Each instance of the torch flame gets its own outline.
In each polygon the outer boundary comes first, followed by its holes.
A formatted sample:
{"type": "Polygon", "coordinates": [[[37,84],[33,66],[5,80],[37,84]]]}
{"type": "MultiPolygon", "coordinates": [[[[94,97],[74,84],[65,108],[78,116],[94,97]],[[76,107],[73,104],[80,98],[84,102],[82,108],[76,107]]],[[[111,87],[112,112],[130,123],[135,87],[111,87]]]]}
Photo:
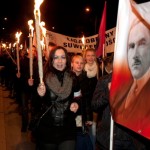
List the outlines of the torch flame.
{"type": "Polygon", "coordinates": [[[9,47],[11,50],[12,45],[13,44],[9,43],[9,47]]]}
{"type": "Polygon", "coordinates": [[[19,43],[21,34],[22,34],[22,32],[18,32],[16,33],[17,43],[19,43]]]}
{"type": "Polygon", "coordinates": [[[14,48],[16,45],[16,43],[14,43],[13,46],[14,48]]]}
{"type": "Polygon", "coordinates": [[[31,31],[31,35],[33,38],[33,32],[34,28],[32,24],[33,24],[33,20],[29,20],[28,22],[29,28],[31,31]]]}
{"type": "Polygon", "coordinates": [[[6,44],[4,43],[2,43],[2,47],[5,48],[6,48],[6,44]]]}
{"type": "Polygon", "coordinates": [[[46,34],[46,28],[43,26],[45,26],[45,22],[42,21],[40,24],[40,26],[42,30],[43,35],[45,38],[46,34]]]}
{"type": "Polygon", "coordinates": [[[42,41],[41,39],[40,43],[42,47],[42,49],[45,49],[44,38],[42,38],[42,41]]]}
{"type": "MultiPolygon", "coordinates": [[[[34,12],[35,16],[37,12],[39,17],[40,17],[40,9],[39,11],[40,6],[43,2],[45,0],[35,0],[35,2],[34,9],[35,7],[34,12]]],[[[39,21],[40,23],[40,18],[39,21]]]]}
{"type": "Polygon", "coordinates": [[[82,40],[83,45],[85,45],[85,37],[83,35],[82,40]]]}

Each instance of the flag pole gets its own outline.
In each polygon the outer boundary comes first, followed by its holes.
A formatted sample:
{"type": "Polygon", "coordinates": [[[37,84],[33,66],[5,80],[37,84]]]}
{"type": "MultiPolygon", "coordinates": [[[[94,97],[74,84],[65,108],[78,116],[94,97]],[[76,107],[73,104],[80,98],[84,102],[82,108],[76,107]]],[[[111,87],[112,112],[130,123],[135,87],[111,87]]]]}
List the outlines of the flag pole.
{"type": "Polygon", "coordinates": [[[110,120],[110,150],[113,150],[113,136],[114,126],[114,122],[112,118],[112,114],[110,120]]]}
{"type": "Polygon", "coordinates": [[[102,77],[104,73],[104,60],[103,62],[105,55],[105,44],[103,42],[103,48],[102,61],[102,77]]]}

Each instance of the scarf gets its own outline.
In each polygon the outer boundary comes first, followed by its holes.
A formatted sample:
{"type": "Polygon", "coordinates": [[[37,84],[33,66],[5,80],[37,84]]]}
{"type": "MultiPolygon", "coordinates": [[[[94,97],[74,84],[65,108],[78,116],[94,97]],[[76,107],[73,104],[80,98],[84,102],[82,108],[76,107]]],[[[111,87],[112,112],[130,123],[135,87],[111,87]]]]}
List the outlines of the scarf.
{"type": "Polygon", "coordinates": [[[57,75],[50,73],[47,75],[46,80],[46,85],[49,86],[47,87],[53,91],[51,92],[54,92],[60,99],[64,99],[68,97],[70,94],[72,89],[72,85],[73,81],[69,74],[70,73],[64,72],[64,75],[62,79],[63,81],[62,83],[59,81],[57,75]]]}
{"type": "Polygon", "coordinates": [[[85,65],[85,68],[84,69],[87,73],[87,77],[90,78],[95,77],[96,76],[98,72],[98,68],[96,62],[95,62],[91,65],[90,66],[87,62],[85,65]]]}

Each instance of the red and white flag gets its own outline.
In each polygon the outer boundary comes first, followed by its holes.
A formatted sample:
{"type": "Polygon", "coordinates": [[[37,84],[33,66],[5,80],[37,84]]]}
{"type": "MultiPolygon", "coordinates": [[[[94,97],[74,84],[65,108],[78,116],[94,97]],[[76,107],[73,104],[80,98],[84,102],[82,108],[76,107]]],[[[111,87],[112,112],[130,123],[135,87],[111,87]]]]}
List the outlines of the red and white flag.
{"type": "Polygon", "coordinates": [[[99,57],[103,55],[104,57],[105,52],[104,54],[105,44],[105,37],[106,23],[106,0],[105,2],[103,12],[101,21],[99,29],[99,34],[98,32],[99,36],[98,34],[99,39],[99,43],[98,47],[96,51],[96,56],[99,57]]]}
{"type": "Polygon", "coordinates": [[[113,74],[110,92],[110,102],[111,110],[114,121],[124,126],[145,137],[150,139],[150,79],[150,8],[150,2],[138,4],[131,0],[119,0],[118,14],[116,32],[116,38],[114,54],[113,74]]]}

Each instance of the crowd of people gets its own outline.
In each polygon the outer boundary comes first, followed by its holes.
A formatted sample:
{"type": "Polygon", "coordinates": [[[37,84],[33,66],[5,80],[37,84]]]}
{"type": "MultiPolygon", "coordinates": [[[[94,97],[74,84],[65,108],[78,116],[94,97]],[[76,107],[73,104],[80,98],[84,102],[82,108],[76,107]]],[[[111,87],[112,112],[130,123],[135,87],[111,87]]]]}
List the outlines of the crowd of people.
{"type": "MultiPolygon", "coordinates": [[[[29,130],[30,121],[39,112],[44,110],[36,131],[33,136],[34,136],[36,145],[36,150],[108,150],[110,143],[110,120],[111,114],[109,102],[109,92],[111,84],[111,80],[113,69],[113,54],[102,59],[101,62],[96,58],[95,49],[87,49],[84,54],[75,54],[71,57],[65,48],[50,42],[49,45],[49,49],[44,51],[43,55],[43,73],[44,75],[42,84],[39,80],[38,67],[37,53],[35,45],[32,47],[32,51],[28,52],[24,51],[20,54],[20,71],[18,74],[16,65],[5,51],[1,52],[0,65],[0,84],[10,91],[10,98],[15,98],[20,110],[22,121],[21,132],[33,132],[29,130]],[[29,65],[31,52],[33,55],[33,74],[31,78],[29,65]]],[[[113,150],[146,150],[147,148],[145,144],[148,141],[124,127],[114,122],[114,133],[113,150]]]]}

